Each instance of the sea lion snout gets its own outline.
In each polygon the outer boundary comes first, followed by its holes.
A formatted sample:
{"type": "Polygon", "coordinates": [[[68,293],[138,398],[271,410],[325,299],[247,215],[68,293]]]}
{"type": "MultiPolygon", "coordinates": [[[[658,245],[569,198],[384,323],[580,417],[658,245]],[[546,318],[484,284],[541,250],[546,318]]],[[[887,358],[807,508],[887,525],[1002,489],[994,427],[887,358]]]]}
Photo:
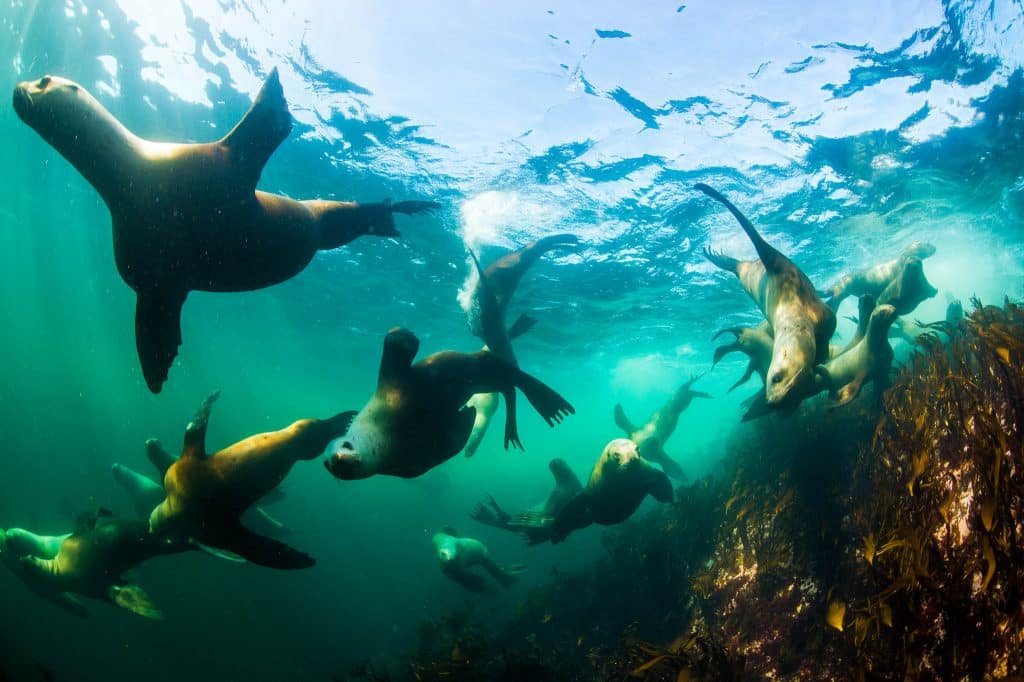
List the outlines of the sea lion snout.
{"type": "Polygon", "coordinates": [[[363,472],[363,459],[359,454],[349,451],[338,451],[329,456],[324,463],[326,469],[336,478],[344,480],[350,480],[367,477],[363,472]]]}
{"type": "Polygon", "coordinates": [[[16,86],[13,92],[13,107],[20,118],[24,119],[30,113],[32,106],[32,100],[28,89],[31,85],[27,82],[23,82],[16,86]]]}

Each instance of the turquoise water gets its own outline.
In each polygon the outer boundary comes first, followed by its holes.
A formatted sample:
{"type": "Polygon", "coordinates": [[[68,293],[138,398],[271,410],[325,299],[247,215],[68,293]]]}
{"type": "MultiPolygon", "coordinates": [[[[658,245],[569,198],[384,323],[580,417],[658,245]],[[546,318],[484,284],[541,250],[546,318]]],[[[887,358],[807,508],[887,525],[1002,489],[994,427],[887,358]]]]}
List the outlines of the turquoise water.
{"type": "MultiPolygon", "coordinates": [[[[86,626],[35,597],[8,573],[0,573],[2,659],[42,661],[61,679],[327,679],[346,664],[365,659],[399,660],[416,646],[418,626],[475,599],[495,629],[551,570],[585,569],[601,554],[601,528],[582,530],[564,544],[525,547],[518,537],[476,525],[466,515],[487,492],[509,509],[525,508],[548,494],[550,458],[563,457],[582,479],[616,430],[611,413],[617,401],[639,422],[688,376],[710,370],[714,331],[761,317],[739,285],[703,258],[705,244],[748,259],[755,251],[728,214],[691,187],[701,181],[721,189],[821,288],[845,271],[894,257],[915,238],[937,245],[924,267],[938,294],[913,312],[918,320],[942,319],[949,299],[1024,297],[1024,179],[1020,153],[1024,128],[1024,32],[1020,2],[876,2],[840,10],[825,3],[654,3],[632,10],[616,3],[405,6],[397,3],[83,2],[7,2],[0,26],[3,87],[54,73],[85,86],[135,134],[160,141],[211,141],[233,127],[270,69],[278,66],[296,126],[261,176],[260,189],[293,197],[363,201],[431,199],[443,205],[438,213],[397,218],[401,240],[366,238],[318,256],[299,276],[272,288],[237,294],[191,293],[182,318],[183,345],[159,396],[145,389],[133,343],[134,296],[113,267],[109,213],[93,188],[6,105],[0,108],[0,136],[5,148],[0,188],[0,312],[0,384],[5,454],[0,461],[0,524],[56,534],[70,530],[74,513],[102,506],[131,515],[130,501],[108,472],[115,461],[146,471],[142,442],[155,435],[174,452],[200,399],[219,388],[207,442],[216,449],[254,433],[363,406],[374,387],[383,334],[394,324],[410,328],[422,339],[421,355],[444,349],[477,350],[458,299],[469,273],[467,246],[487,262],[534,239],[567,231],[580,236],[581,250],[546,255],[524,277],[509,312],[536,316],[538,324],[515,345],[520,365],[568,397],[577,414],[552,430],[520,399],[519,420],[525,452],[502,451],[499,418],[475,458],[455,458],[419,479],[336,482],[317,461],[298,463],[284,484],[286,498],[273,512],[295,531],[286,541],[319,559],[312,570],[284,573],[187,554],[153,560],[135,571],[168,620],[152,623],[97,603],[86,626]],[[529,566],[517,585],[496,597],[473,597],[440,574],[430,539],[445,524],[485,541],[498,561],[529,566]]],[[[666,448],[693,479],[715,470],[723,437],[734,429],[756,381],[726,396],[746,362],[732,355],[698,382],[716,398],[693,403],[666,448]]],[[[847,340],[855,326],[840,318],[838,337],[847,340]]],[[[850,299],[839,317],[857,312],[850,299]]]]}

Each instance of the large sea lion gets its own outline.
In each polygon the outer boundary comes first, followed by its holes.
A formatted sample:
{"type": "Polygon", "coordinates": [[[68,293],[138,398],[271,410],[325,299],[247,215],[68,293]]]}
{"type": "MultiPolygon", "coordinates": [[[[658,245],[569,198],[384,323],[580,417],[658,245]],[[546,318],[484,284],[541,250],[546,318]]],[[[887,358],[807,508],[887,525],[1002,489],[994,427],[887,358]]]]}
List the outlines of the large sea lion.
{"type": "Polygon", "coordinates": [[[460,537],[454,529],[446,528],[433,536],[432,541],[443,573],[463,588],[476,593],[492,593],[496,591],[483,576],[471,571],[474,566],[480,566],[488,573],[504,588],[510,587],[515,581],[515,575],[526,569],[520,565],[502,567],[492,559],[486,546],[474,538],[460,537]]]}
{"type": "MultiPolygon", "coordinates": [[[[128,495],[137,514],[148,520],[154,508],[162,502],[165,497],[163,485],[136,471],[119,463],[113,463],[112,468],[113,477],[128,495]]],[[[258,534],[273,537],[282,537],[290,534],[290,529],[265,511],[262,507],[255,506],[249,509],[241,516],[244,525],[253,529],[258,534]]],[[[170,466],[178,459],[166,451],[157,439],[148,439],[145,444],[147,456],[157,469],[162,482],[170,466]]]]}
{"type": "Polygon", "coordinates": [[[292,129],[292,122],[276,68],[270,74],[248,112],[226,136],[215,143],[181,144],[148,141],[134,135],[81,86],[56,75],[20,83],[14,90],[13,103],[16,114],[67,159],[99,193],[111,212],[115,261],[121,277],[137,294],[135,325],[137,351],[147,385],[155,393],[161,389],[181,342],[180,311],[189,291],[231,292],[255,290],[285,281],[302,271],[318,251],[336,248],[362,235],[397,236],[392,213],[417,213],[437,206],[429,201],[364,204],[320,200],[300,201],[255,190],[264,166],[292,129]]]}
{"type": "Polygon", "coordinates": [[[146,521],[114,519],[108,510],[81,515],[74,532],[62,542],[56,555],[51,558],[28,556],[13,557],[4,549],[4,561],[33,592],[54,602],[77,616],[85,617],[89,614],[76,596],[83,596],[109,602],[148,618],[162,618],[161,614],[141,588],[126,581],[122,576],[130,569],[155,556],[185,549],[150,533],[146,521]]]}
{"type": "Polygon", "coordinates": [[[911,257],[903,260],[900,268],[892,280],[878,296],[877,301],[878,306],[891,305],[895,308],[897,315],[907,315],[914,311],[920,303],[927,299],[934,297],[938,291],[927,279],[923,270],[923,262],[918,258],[911,257]]]}
{"type": "Polygon", "coordinates": [[[636,444],[639,452],[647,460],[659,464],[670,477],[680,480],[685,477],[682,467],[664,451],[665,442],[671,437],[677,427],[679,416],[691,403],[694,398],[712,398],[709,393],[692,390],[692,385],[701,377],[698,375],[691,378],[680,386],[665,404],[650,417],[646,424],[639,428],[629,420],[620,404],[615,404],[614,417],[616,425],[626,433],[628,438],[636,444]]]}
{"type": "Polygon", "coordinates": [[[712,369],[728,354],[734,352],[741,352],[748,356],[748,365],[740,379],[729,388],[727,393],[747,382],[755,372],[761,377],[762,383],[766,385],[766,377],[772,358],[774,341],[770,324],[766,321],[755,327],[731,327],[722,329],[713,336],[713,340],[726,333],[731,333],[735,338],[734,342],[715,348],[712,369]]]}
{"type": "Polygon", "coordinates": [[[844,299],[851,295],[859,297],[866,295],[872,296],[877,300],[881,293],[895,278],[905,260],[909,258],[925,259],[935,254],[936,249],[931,243],[916,241],[906,247],[898,257],[880,264],[844,275],[833,285],[822,294],[827,303],[835,311],[844,299]]]}
{"type": "MultiPolygon", "coordinates": [[[[522,314],[510,327],[506,328],[506,318],[508,305],[522,276],[543,254],[556,248],[575,247],[579,239],[573,234],[559,234],[537,240],[522,248],[498,258],[484,270],[474,252],[469,251],[477,276],[469,298],[466,312],[472,333],[485,342],[485,349],[489,350],[505,361],[518,366],[511,344],[512,340],[534,325],[537,320],[522,314]]],[[[476,421],[466,448],[466,456],[471,457],[476,451],[485,434],[496,408],[497,395],[491,393],[489,397],[474,398],[470,405],[477,408],[476,421]]]]}
{"type": "Polygon", "coordinates": [[[349,480],[383,474],[408,478],[416,477],[452,457],[463,449],[474,423],[475,408],[465,406],[470,396],[480,393],[501,392],[506,405],[505,446],[521,447],[516,422],[515,392],[517,387],[551,427],[575,410],[562,396],[543,383],[492,353],[485,351],[469,354],[447,351],[436,353],[415,364],[414,359],[419,349],[419,340],[412,332],[401,328],[392,328],[385,338],[376,391],[343,437],[332,448],[325,465],[334,477],[349,480]]]}
{"type": "MultiPolygon", "coordinates": [[[[555,517],[573,497],[583,489],[579,480],[563,459],[556,458],[549,461],[549,469],[555,481],[555,486],[547,498],[527,511],[541,514],[545,517],[555,517]]],[[[469,516],[475,520],[486,525],[510,531],[518,532],[521,528],[517,515],[510,514],[500,507],[493,496],[488,495],[488,499],[477,504],[469,516]]]]}
{"type": "Polygon", "coordinates": [[[521,532],[529,545],[550,541],[555,544],[563,541],[569,534],[592,524],[611,525],[621,523],[633,514],[648,494],[663,503],[673,502],[674,496],[671,481],[665,473],[648,462],[641,456],[635,443],[628,439],[616,439],[607,444],[592,471],[586,487],[570,500],[561,511],[552,516],[531,512],[520,514],[517,520],[522,525],[521,532]]]}
{"type": "Polygon", "coordinates": [[[205,439],[210,410],[219,394],[215,393],[205,400],[186,429],[182,454],[169,468],[164,478],[165,498],[153,511],[148,522],[154,533],[181,542],[225,550],[258,565],[281,569],[299,569],[313,566],[315,559],[283,543],[255,533],[242,524],[241,517],[244,512],[279,485],[297,461],[314,459],[320,455],[331,441],[345,432],[356,413],[345,412],[325,420],[302,419],[282,430],[253,435],[213,454],[206,454],[205,439]]]}
{"type": "Polygon", "coordinates": [[[774,340],[772,358],[766,378],[765,399],[767,405],[776,407],[792,393],[799,394],[802,388],[814,380],[814,366],[828,360],[830,339],[836,328],[835,313],[822,302],[806,275],[785,256],[765,242],[753,225],[736,207],[717,191],[701,182],[694,186],[724,205],[737,220],[754,245],[759,257],[758,261],[741,261],[705,249],[705,256],[715,265],[736,275],[747,292],[758,305],[771,325],[774,340]]]}

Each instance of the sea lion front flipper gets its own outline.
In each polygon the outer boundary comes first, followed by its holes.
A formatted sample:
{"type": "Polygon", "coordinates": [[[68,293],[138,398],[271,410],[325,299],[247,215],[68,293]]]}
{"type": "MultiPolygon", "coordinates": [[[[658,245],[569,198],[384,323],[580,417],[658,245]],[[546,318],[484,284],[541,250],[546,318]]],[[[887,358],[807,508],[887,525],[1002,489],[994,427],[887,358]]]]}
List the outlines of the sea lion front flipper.
{"type": "Polygon", "coordinates": [[[534,408],[545,420],[550,427],[561,422],[563,418],[576,412],[573,406],[562,396],[541,381],[517,368],[509,367],[516,373],[515,384],[523,393],[534,408]]]}
{"type": "Polygon", "coordinates": [[[697,183],[694,187],[724,205],[727,209],[737,220],[753,244],[761,261],[769,272],[777,272],[786,261],[785,257],[763,239],[749,219],[743,214],[732,203],[716,190],[703,183],[697,183]]]}
{"type": "Polygon", "coordinates": [[[629,436],[638,430],[636,426],[626,416],[621,404],[617,403],[614,408],[614,413],[613,413],[615,424],[629,436]]]}
{"type": "Polygon", "coordinates": [[[220,392],[216,391],[205,398],[186,428],[182,453],[181,457],[197,457],[202,458],[206,456],[205,439],[210,412],[213,404],[220,397],[220,392]]]}
{"type": "Polygon", "coordinates": [[[225,549],[235,553],[253,563],[264,567],[286,570],[294,570],[312,567],[317,562],[314,558],[279,541],[253,533],[239,523],[228,529],[222,539],[221,545],[225,549]]]}
{"type": "Polygon", "coordinates": [[[640,454],[645,458],[660,465],[663,471],[669,476],[678,480],[684,480],[685,474],[681,466],[664,451],[661,441],[655,438],[652,438],[644,443],[645,446],[640,454]]]}
{"type": "Polygon", "coordinates": [[[538,321],[534,318],[525,314],[521,314],[508,329],[507,333],[509,340],[513,340],[521,336],[531,329],[538,321]]]}
{"type": "Polygon", "coordinates": [[[652,466],[649,470],[649,494],[661,503],[672,503],[674,500],[674,491],[671,481],[664,471],[660,471],[652,466]]]}
{"type": "Polygon", "coordinates": [[[145,380],[152,393],[159,393],[168,377],[169,370],[182,342],[180,323],[181,310],[187,296],[187,291],[173,291],[137,291],[137,303],[135,321],[135,328],[137,352],[145,380]]]}
{"type": "Polygon", "coordinates": [[[109,588],[107,595],[111,602],[138,615],[149,619],[158,620],[164,620],[163,613],[155,606],[149,596],[142,588],[135,585],[114,585],[109,588]]]}
{"type": "Polygon", "coordinates": [[[738,380],[726,391],[728,393],[747,382],[751,377],[755,371],[754,361],[752,359],[748,364],[746,370],[739,380],[738,380]]]}
{"type": "Polygon", "coordinates": [[[248,190],[254,192],[263,169],[270,157],[292,131],[292,120],[279,78],[276,66],[268,76],[248,111],[228,134],[221,140],[221,144],[229,149],[232,154],[232,160],[245,174],[247,183],[252,183],[248,190]]]}
{"type": "Polygon", "coordinates": [[[857,377],[837,391],[835,396],[837,400],[836,404],[832,406],[834,409],[846,405],[857,397],[864,383],[864,377],[857,377]]]}
{"type": "Polygon", "coordinates": [[[764,390],[760,390],[745,401],[740,405],[748,408],[742,417],[741,421],[745,422],[766,416],[771,413],[772,409],[768,405],[766,399],[764,390]]]}
{"type": "Polygon", "coordinates": [[[161,481],[166,474],[167,471],[177,458],[167,452],[158,439],[154,438],[146,439],[144,446],[146,455],[150,462],[158,470],[161,481]]]}

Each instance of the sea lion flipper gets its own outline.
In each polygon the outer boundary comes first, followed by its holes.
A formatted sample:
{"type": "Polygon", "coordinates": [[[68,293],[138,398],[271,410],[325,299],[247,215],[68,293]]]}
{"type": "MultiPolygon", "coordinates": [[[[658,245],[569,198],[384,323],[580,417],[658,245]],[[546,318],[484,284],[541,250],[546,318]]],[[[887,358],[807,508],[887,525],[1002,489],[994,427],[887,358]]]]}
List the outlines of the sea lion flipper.
{"type": "Polygon", "coordinates": [[[108,591],[108,598],[115,604],[145,618],[156,620],[163,620],[163,614],[153,603],[151,599],[143,589],[135,585],[112,585],[108,591]]]}
{"type": "Polygon", "coordinates": [[[303,569],[313,566],[317,562],[314,558],[279,541],[254,533],[238,523],[226,533],[221,544],[223,548],[235,553],[253,563],[258,565],[276,569],[289,570],[303,569]]]}
{"type": "Polygon", "coordinates": [[[553,426],[570,414],[575,414],[575,409],[566,399],[548,386],[534,377],[516,368],[509,367],[516,373],[515,384],[523,393],[534,408],[545,420],[549,426],[553,426]]]}
{"type": "Polygon", "coordinates": [[[145,441],[145,453],[150,462],[158,470],[161,480],[166,475],[167,471],[177,458],[167,452],[158,439],[154,438],[150,438],[145,441]]]}
{"type": "Polygon", "coordinates": [[[168,376],[168,372],[182,342],[180,323],[181,310],[187,296],[187,292],[149,292],[139,291],[137,297],[135,328],[137,352],[147,386],[154,393],[159,393],[168,376]]]}
{"type": "Polygon", "coordinates": [[[727,393],[744,384],[749,380],[755,371],[755,365],[752,359],[748,364],[746,370],[739,380],[736,381],[727,391],[727,393]]]}
{"type": "Polygon", "coordinates": [[[206,456],[205,439],[211,408],[214,402],[219,398],[220,392],[216,391],[205,398],[186,428],[182,453],[181,457],[197,457],[201,458],[206,456]]]}
{"type": "Polygon", "coordinates": [[[515,387],[503,393],[504,400],[506,408],[506,414],[504,438],[504,449],[507,451],[510,445],[516,449],[522,450],[523,446],[518,434],[515,387]]]}
{"type": "Polygon", "coordinates": [[[666,473],[651,467],[649,477],[649,493],[658,501],[664,503],[670,503],[674,501],[674,491],[670,480],[666,473]]]}
{"type": "Polygon", "coordinates": [[[776,272],[785,262],[785,258],[773,247],[764,241],[750,220],[734,205],[718,191],[703,183],[697,183],[694,187],[724,205],[727,209],[737,220],[753,244],[762,262],[769,272],[776,272]]]}
{"type": "Polygon", "coordinates": [[[521,336],[531,329],[537,323],[536,319],[526,314],[521,314],[508,329],[507,333],[510,340],[513,340],[521,336]]]}
{"type": "Polygon", "coordinates": [[[281,143],[285,140],[292,130],[292,120],[279,78],[276,66],[268,76],[250,108],[231,131],[221,140],[221,144],[230,150],[237,165],[247,171],[247,182],[251,181],[251,190],[254,191],[262,171],[270,157],[281,143]]]}
{"type": "Polygon", "coordinates": [[[628,419],[621,405],[617,403],[614,408],[614,420],[618,428],[624,431],[627,435],[630,435],[638,430],[636,426],[628,419]]]}

